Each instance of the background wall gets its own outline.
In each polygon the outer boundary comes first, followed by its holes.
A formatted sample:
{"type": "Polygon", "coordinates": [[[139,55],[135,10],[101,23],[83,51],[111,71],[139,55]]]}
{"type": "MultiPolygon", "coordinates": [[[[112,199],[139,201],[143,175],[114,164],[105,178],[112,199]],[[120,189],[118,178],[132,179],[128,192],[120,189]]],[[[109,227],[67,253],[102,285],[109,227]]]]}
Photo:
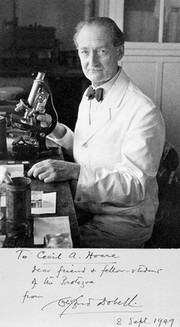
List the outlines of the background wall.
{"type": "Polygon", "coordinates": [[[0,50],[4,47],[8,47],[11,41],[10,32],[7,37],[7,32],[12,28],[15,21],[15,15],[19,26],[41,25],[47,27],[56,27],[56,37],[59,39],[60,43],[61,50],[70,50],[74,48],[72,40],[74,32],[74,28],[79,21],[84,18],[84,13],[86,1],[82,0],[35,0],[0,0],[0,50]]]}
{"type": "Polygon", "coordinates": [[[24,0],[19,0],[18,10],[19,12],[18,16],[19,18],[19,25],[27,26],[31,24],[33,25],[38,22],[38,24],[45,26],[52,26],[56,28],[56,36],[61,42],[60,48],[63,50],[68,50],[73,49],[73,44],[72,40],[74,32],[74,28],[79,20],[84,18],[84,0],[74,0],[76,1],[68,0],[61,1],[57,0],[38,0],[34,1],[24,0]]]}

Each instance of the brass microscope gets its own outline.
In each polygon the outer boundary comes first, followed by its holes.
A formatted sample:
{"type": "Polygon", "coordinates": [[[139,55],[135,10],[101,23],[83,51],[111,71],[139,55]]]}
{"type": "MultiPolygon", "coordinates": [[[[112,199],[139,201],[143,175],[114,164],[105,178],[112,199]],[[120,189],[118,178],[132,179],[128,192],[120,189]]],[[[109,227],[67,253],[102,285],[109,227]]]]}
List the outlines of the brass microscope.
{"type": "Polygon", "coordinates": [[[39,158],[53,156],[58,154],[58,147],[46,147],[46,136],[52,132],[56,125],[58,118],[53,102],[52,94],[49,88],[45,82],[45,73],[39,71],[34,81],[27,100],[21,99],[17,105],[16,104],[15,111],[19,114],[11,114],[11,120],[12,124],[19,129],[27,132],[28,135],[20,136],[12,142],[12,151],[13,157],[17,160],[24,160],[37,159],[39,158]],[[37,116],[45,114],[46,112],[51,115],[52,121],[50,126],[46,127],[42,127],[40,122],[37,120],[37,116]],[[50,102],[49,110],[45,109],[49,98],[50,102]]]}

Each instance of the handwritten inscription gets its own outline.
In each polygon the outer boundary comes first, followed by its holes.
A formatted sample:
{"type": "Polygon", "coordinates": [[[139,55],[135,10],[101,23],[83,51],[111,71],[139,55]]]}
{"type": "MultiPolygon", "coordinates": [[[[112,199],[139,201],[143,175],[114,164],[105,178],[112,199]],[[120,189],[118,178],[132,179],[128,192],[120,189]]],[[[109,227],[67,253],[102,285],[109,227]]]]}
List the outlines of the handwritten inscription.
{"type": "Polygon", "coordinates": [[[150,327],[172,327],[174,326],[175,320],[174,318],[151,318],[146,316],[144,317],[141,316],[140,318],[127,317],[119,317],[115,319],[115,324],[113,325],[117,326],[128,327],[128,326],[135,327],[145,327],[149,326],[150,327]]]}
{"type": "Polygon", "coordinates": [[[36,295],[30,294],[29,290],[28,292],[27,290],[23,296],[22,304],[23,303],[24,303],[26,299],[34,299],[43,298],[43,296],[35,294],[36,295]]]}
{"type": "MultiPolygon", "coordinates": [[[[147,280],[147,276],[151,279],[156,279],[156,283],[164,272],[163,267],[153,264],[149,265],[146,261],[141,263],[134,261],[132,262],[121,260],[121,252],[111,250],[96,251],[86,250],[82,251],[42,249],[34,251],[30,249],[18,249],[16,252],[16,259],[20,262],[30,263],[29,273],[31,277],[21,295],[21,301],[22,305],[28,307],[32,302],[42,315],[52,313],[61,319],[68,315],[95,314],[111,314],[113,318],[114,326],[148,327],[176,327],[174,324],[174,318],[162,318],[146,316],[146,299],[144,298],[143,289],[139,281],[143,280],[147,280]],[[136,317],[141,314],[139,318],[136,317]]],[[[154,303],[154,295],[152,291],[151,298],[154,303]]]]}
{"type": "Polygon", "coordinates": [[[137,294],[132,298],[128,298],[124,300],[122,300],[119,298],[111,299],[107,299],[107,297],[102,298],[104,299],[86,298],[83,294],[78,297],[74,299],[73,298],[68,296],[68,297],[61,298],[52,302],[48,303],[41,309],[42,311],[48,307],[53,305],[57,305],[60,310],[59,315],[61,318],[63,314],[69,310],[73,310],[77,309],[81,306],[86,307],[104,307],[109,308],[113,306],[117,306],[119,307],[121,306],[125,308],[127,307],[130,308],[138,308],[142,306],[138,306],[136,301],[137,301],[138,294],[137,294]]]}

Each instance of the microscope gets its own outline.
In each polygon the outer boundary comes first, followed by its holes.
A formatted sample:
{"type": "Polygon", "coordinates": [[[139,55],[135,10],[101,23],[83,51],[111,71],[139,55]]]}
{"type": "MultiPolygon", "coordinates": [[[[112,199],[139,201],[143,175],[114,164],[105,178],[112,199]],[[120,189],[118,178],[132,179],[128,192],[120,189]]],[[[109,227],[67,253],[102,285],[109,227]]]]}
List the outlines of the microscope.
{"type": "Polygon", "coordinates": [[[17,160],[26,160],[37,159],[52,156],[58,155],[58,147],[46,147],[46,136],[52,132],[56,125],[58,118],[53,102],[52,94],[49,88],[45,82],[45,73],[39,71],[34,81],[27,100],[21,99],[17,105],[16,104],[15,111],[19,114],[11,114],[11,121],[14,126],[23,131],[27,132],[28,135],[20,136],[12,142],[12,151],[13,157],[17,160]],[[42,127],[40,122],[36,119],[38,115],[44,115],[46,112],[46,106],[49,98],[51,102],[48,113],[52,119],[51,125],[47,127],[42,127]]]}

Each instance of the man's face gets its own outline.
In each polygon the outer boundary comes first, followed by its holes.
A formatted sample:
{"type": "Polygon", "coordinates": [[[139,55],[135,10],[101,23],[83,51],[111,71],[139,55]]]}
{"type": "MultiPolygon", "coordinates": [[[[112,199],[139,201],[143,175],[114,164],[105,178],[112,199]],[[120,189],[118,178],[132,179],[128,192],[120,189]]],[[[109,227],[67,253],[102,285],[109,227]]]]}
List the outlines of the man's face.
{"type": "Polygon", "coordinates": [[[89,26],[84,26],[79,33],[77,40],[78,48],[78,52],[81,63],[82,69],[85,75],[95,86],[99,86],[109,80],[117,73],[118,69],[118,60],[122,59],[123,53],[123,46],[116,47],[113,45],[110,34],[107,28],[103,26],[98,26],[93,25],[89,26]]]}

